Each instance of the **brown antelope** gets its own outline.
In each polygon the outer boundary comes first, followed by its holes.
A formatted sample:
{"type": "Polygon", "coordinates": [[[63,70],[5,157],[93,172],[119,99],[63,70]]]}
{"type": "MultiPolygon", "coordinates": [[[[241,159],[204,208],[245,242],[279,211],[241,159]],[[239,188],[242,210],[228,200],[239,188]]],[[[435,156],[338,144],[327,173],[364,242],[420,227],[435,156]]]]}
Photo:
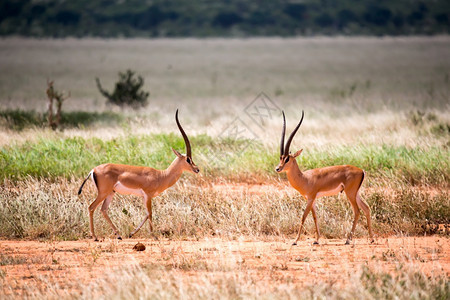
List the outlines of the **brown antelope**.
{"type": "Polygon", "coordinates": [[[371,226],[370,211],[370,207],[359,197],[359,190],[364,179],[364,170],[350,165],[343,165],[320,168],[302,172],[299,168],[296,159],[301,153],[303,148],[292,155],[288,152],[292,140],[303,121],[304,113],[302,110],[302,116],[300,121],[289,137],[285,146],[284,142],[286,127],[285,115],[283,110],[283,125],[280,149],[280,161],[276,169],[277,172],[286,172],[288,180],[293,187],[301,193],[307,200],[307,205],[303,214],[297,237],[293,245],[296,245],[300,238],[305,220],[311,210],[317,233],[317,240],[313,243],[317,245],[320,236],[315,205],[315,200],[320,197],[335,195],[344,191],[352,206],[355,215],[352,228],[345,244],[349,244],[352,238],[360,213],[359,209],[362,209],[367,219],[368,229],[371,241],[374,242],[371,226]]]}
{"type": "Polygon", "coordinates": [[[199,173],[199,169],[192,160],[190,143],[188,138],[180,124],[178,118],[178,109],[175,115],[177,125],[184,139],[186,147],[186,156],[171,148],[177,157],[166,170],[158,170],[150,167],[113,164],[109,163],[100,165],[91,170],[79,189],[78,193],[80,196],[83,186],[91,175],[98,190],[98,196],[89,206],[90,229],[92,237],[96,242],[98,240],[94,232],[94,227],[93,218],[96,208],[103,202],[101,211],[106,221],[110,224],[118,239],[122,239],[117,229],[110,219],[107,213],[108,208],[111,203],[116,192],[120,194],[142,196],[148,213],[140,224],[129,236],[131,238],[143,225],[148,218],[151,232],[153,230],[152,219],[152,199],[177,182],[183,172],[188,171],[194,173],[199,173]]]}

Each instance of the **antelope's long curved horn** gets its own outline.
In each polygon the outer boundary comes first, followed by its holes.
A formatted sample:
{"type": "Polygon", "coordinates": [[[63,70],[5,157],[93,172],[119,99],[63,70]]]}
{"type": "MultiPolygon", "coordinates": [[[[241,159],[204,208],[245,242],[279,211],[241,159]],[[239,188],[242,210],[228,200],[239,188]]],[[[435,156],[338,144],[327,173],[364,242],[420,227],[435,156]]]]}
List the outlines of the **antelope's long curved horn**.
{"type": "Polygon", "coordinates": [[[286,123],[284,111],[282,111],[283,119],[283,126],[281,138],[280,151],[280,157],[283,156],[284,152],[284,143],[286,127],[286,123]]]}
{"type": "Polygon", "coordinates": [[[178,108],[175,116],[177,125],[182,135],[185,142],[186,148],[186,155],[189,157],[191,157],[191,146],[189,140],[178,119],[178,108]]]}
{"type": "Polygon", "coordinates": [[[294,130],[289,137],[286,143],[285,149],[284,152],[285,155],[288,155],[289,153],[290,143],[291,145],[292,140],[296,133],[302,123],[304,116],[304,112],[302,109],[302,116],[300,121],[294,130]]]}

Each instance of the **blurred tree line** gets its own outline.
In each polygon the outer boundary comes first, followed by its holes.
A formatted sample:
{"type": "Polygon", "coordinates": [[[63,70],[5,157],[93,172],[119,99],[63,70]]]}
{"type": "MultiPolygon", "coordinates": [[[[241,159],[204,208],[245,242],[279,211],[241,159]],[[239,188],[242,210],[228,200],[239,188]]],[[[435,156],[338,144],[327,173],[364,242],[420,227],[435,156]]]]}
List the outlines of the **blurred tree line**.
{"type": "Polygon", "coordinates": [[[96,0],[79,0],[75,1],[55,0],[0,0],[0,35],[17,35],[43,37],[88,36],[115,37],[176,37],[195,36],[199,37],[218,36],[284,36],[321,34],[330,35],[340,34],[351,35],[400,35],[449,33],[450,21],[450,0],[357,0],[309,0],[297,1],[277,0],[263,1],[237,0],[215,1],[200,0],[196,1],[174,0],[96,0]]]}

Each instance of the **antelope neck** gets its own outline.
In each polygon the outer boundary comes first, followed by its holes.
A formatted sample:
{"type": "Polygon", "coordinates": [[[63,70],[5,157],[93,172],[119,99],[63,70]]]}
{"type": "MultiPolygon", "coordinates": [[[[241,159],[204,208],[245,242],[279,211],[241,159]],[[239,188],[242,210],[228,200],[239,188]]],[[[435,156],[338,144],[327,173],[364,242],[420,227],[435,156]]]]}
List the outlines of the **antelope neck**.
{"type": "Polygon", "coordinates": [[[287,169],[286,171],[287,177],[290,183],[293,187],[297,189],[301,189],[302,186],[306,184],[307,180],[306,178],[299,168],[299,167],[296,161],[294,161],[291,168],[287,169]]]}
{"type": "Polygon", "coordinates": [[[177,181],[180,177],[183,172],[183,170],[179,165],[182,161],[177,158],[171,163],[171,164],[168,168],[162,171],[162,177],[166,183],[166,186],[169,187],[176,183],[177,181]]]}

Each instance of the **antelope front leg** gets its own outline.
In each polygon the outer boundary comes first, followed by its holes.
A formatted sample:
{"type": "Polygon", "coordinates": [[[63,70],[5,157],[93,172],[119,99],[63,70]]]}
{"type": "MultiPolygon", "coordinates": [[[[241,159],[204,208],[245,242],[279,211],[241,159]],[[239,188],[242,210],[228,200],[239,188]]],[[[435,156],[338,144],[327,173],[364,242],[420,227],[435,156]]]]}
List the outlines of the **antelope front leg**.
{"type": "Polygon", "coordinates": [[[150,232],[152,233],[153,232],[152,215],[152,198],[147,195],[146,202],[146,206],[148,215],[150,232]]]}
{"type": "Polygon", "coordinates": [[[151,233],[153,229],[152,222],[152,213],[151,200],[153,199],[146,194],[144,194],[144,204],[146,205],[147,213],[147,214],[143,220],[137,228],[131,233],[130,232],[129,238],[131,238],[134,234],[138,232],[143,225],[144,225],[148,218],[150,227],[150,231],[151,233]]]}
{"type": "Polygon", "coordinates": [[[149,217],[148,213],[143,220],[137,228],[131,233],[130,232],[129,238],[131,238],[134,234],[138,232],[143,225],[149,217]]]}
{"type": "Polygon", "coordinates": [[[302,219],[298,234],[296,239],[292,245],[297,245],[298,240],[300,239],[301,233],[303,229],[303,226],[307,216],[311,210],[312,206],[313,206],[314,202],[315,199],[308,199],[308,202],[302,217],[302,219]]]}

